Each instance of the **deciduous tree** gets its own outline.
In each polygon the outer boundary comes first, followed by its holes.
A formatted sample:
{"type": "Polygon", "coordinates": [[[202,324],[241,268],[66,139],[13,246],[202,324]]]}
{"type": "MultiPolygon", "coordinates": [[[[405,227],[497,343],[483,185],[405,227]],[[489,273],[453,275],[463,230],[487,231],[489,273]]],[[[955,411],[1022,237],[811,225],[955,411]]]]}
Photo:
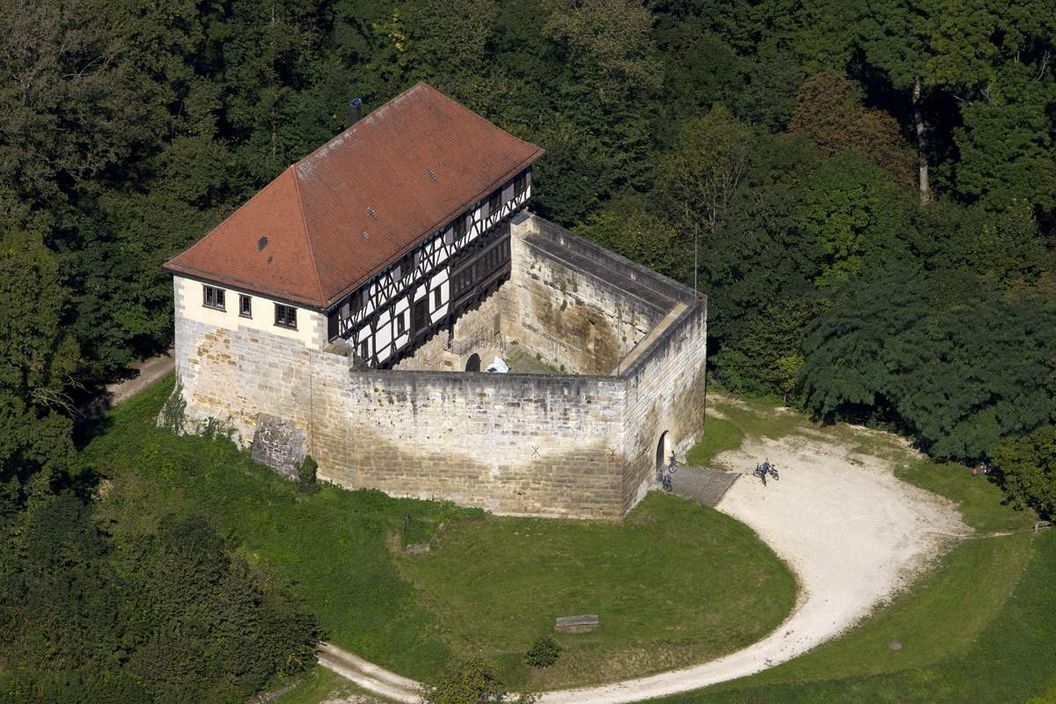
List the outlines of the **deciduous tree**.
{"type": "Polygon", "coordinates": [[[1021,437],[1007,440],[997,445],[992,452],[992,463],[1000,472],[1003,483],[1010,496],[1018,506],[1032,508],[1049,517],[1056,516],[1056,425],[1047,425],[1021,437]]]}
{"type": "Polygon", "coordinates": [[[58,258],[44,246],[40,233],[25,224],[23,210],[10,204],[5,211],[0,211],[0,513],[12,510],[28,497],[46,492],[57,474],[64,470],[73,450],[67,392],[79,360],[77,346],[61,324],[67,295],[60,282],[58,258]]]}
{"type": "Polygon", "coordinates": [[[883,168],[896,182],[910,186],[915,184],[913,156],[906,144],[897,121],[889,114],[879,109],[862,107],[855,85],[843,75],[823,73],[812,76],[800,87],[796,109],[789,125],[789,133],[806,137],[826,155],[854,154],[883,168]]]}
{"type": "Polygon", "coordinates": [[[678,225],[692,236],[694,244],[693,255],[693,286],[698,287],[699,248],[701,235],[713,235],[747,173],[751,154],[752,131],[741,124],[723,105],[717,105],[704,116],[691,120],[684,125],[673,151],[664,158],[660,168],[660,185],[677,218],[678,225]]]}

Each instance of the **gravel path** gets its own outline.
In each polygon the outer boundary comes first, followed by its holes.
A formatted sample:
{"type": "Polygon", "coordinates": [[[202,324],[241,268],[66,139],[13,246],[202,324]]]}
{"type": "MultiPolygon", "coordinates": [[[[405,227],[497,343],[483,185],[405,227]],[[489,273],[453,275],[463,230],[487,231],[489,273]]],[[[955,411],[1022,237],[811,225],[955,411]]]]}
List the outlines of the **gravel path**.
{"type": "Polygon", "coordinates": [[[607,685],[546,693],[541,698],[542,704],[616,704],[675,694],[746,676],[791,659],[830,639],[867,615],[874,606],[888,598],[948,544],[950,535],[968,534],[954,506],[937,496],[896,480],[888,463],[873,457],[849,456],[844,448],[824,441],[795,436],[779,441],[750,442],[740,449],[717,457],[726,466],[751,468],[765,456],[776,462],[781,479],[766,486],[748,474],[734,484],[716,508],[748,525],[790,565],[800,582],[801,592],[797,608],[774,633],[746,648],[702,665],[607,685]]]}
{"type": "Polygon", "coordinates": [[[143,390],[152,383],[174,370],[174,360],[170,352],[149,358],[133,366],[136,375],[131,378],[108,385],[106,389],[108,400],[107,407],[114,407],[143,390]]]}
{"type": "MultiPolygon", "coordinates": [[[[764,457],[769,456],[779,468],[781,480],[764,486],[752,476],[742,476],[726,493],[716,508],[752,527],[796,573],[802,591],[796,609],[774,633],[744,649],[705,664],[611,684],[543,693],[539,704],[620,704],[686,692],[754,673],[790,659],[840,634],[901,588],[905,582],[945,549],[953,538],[969,533],[952,504],[939,497],[896,480],[890,463],[873,457],[850,454],[845,446],[813,435],[793,435],[781,440],[749,441],[740,449],[715,458],[724,466],[751,468],[764,457]]],[[[402,702],[415,702],[412,683],[404,679],[394,693],[389,673],[377,684],[388,689],[387,695],[402,702]]],[[[366,672],[358,672],[356,681],[363,686],[366,672]]]]}

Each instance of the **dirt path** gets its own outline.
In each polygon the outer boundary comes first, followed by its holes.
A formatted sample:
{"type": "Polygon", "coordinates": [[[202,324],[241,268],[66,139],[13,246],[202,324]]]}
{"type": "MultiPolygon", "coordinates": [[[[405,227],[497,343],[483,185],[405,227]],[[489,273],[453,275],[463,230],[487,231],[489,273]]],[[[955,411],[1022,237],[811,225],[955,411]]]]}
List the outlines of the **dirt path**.
{"type": "MultiPolygon", "coordinates": [[[[749,675],[793,658],[840,634],[901,588],[907,581],[958,537],[969,534],[954,506],[941,498],[895,479],[891,463],[872,456],[850,454],[846,442],[834,442],[818,432],[775,440],[749,440],[739,449],[716,458],[725,466],[751,468],[765,456],[776,462],[782,479],[765,487],[750,475],[735,482],[716,508],[748,525],[790,565],[800,582],[801,592],[796,609],[774,633],[744,649],[705,664],[611,684],[543,693],[539,704],[621,704],[685,692],[749,675]]],[[[414,683],[407,680],[385,673],[374,689],[362,680],[371,674],[359,669],[355,681],[362,686],[408,704],[417,700],[414,683]]],[[[320,663],[341,673],[321,658],[320,663]]]]}
{"type": "Polygon", "coordinates": [[[160,378],[173,371],[174,367],[174,360],[170,352],[147,359],[133,367],[138,373],[135,377],[107,385],[108,407],[114,407],[135,395],[160,378]]]}
{"type": "Polygon", "coordinates": [[[418,682],[402,677],[373,664],[355,655],[328,643],[322,643],[319,648],[318,659],[319,664],[368,691],[394,701],[403,702],[407,704],[420,704],[421,700],[420,692],[421,686],[418,682]]]}
{"type": "Polygon", "coordinates": [[[765,487],[752,476],[743,477],[733,485],[716,508],[750,526],[794,569],[802,590],[797,608],[775,632],[745,649],[701,665],[614,684],[547,693],[541,697],[542,704],[618,704],[679,693],[746,676],[791,659],[832,638],[867,615],[945,548],[952,537],[968,533],[952,503],[897,480],[889,463],[872,457],[851,455],[840,445],[796,435],[780,440],[749,441],[741,448],[718,457],[726,466],[751,467],[768,455],[779,467],[781,480],[765,487]]]}

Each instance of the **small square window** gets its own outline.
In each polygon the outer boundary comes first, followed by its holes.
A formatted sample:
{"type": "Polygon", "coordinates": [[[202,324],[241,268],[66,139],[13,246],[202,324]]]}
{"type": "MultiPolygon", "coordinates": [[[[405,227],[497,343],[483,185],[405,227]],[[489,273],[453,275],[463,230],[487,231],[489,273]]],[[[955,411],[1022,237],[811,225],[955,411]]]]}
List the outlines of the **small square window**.
{"type": "Polygon", "coordinates": [[[436,287],[433,292],[434,298],[434,310],[439,309],[442,304],[442,296],[441,287],[436,287]]]}
{"type": "Polygon", "coordinates": [[[206,307],[221,310],[225,310],[225,290],[214,286],[203,285],[203,305],[206,307]]]}
{"type": "Polygon", "coordinates": [[[296,329],[297,325],[296,316],[296,308],[281,304],[275,304],[275,325],[281,327],[292,329],[296,329]]]}
{"type": "Polygon", "coordinates": [[[405,316],[403,312],[402,312],[397,315],[396,319],[397,327],[397,335],[401,335],[405,333],[406,327],[405,316]]]}
{"type": "Polygon", "coordinates": [[[242,294],[239,294],[239,316],[247,318],[252,318],[252,311],[251,296],[242,294]]]}

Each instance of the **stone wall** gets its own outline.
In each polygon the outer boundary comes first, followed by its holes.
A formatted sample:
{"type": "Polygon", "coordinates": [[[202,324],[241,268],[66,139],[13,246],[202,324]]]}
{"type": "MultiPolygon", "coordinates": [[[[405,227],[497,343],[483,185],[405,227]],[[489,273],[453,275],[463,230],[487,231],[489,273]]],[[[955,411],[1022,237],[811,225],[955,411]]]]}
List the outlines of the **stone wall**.
{"type": "Polygon", "coordinates": [[[687,306],[653,341],[649,351],[638,358],[622,375],[626,389],[623,502],[628,509],[638,502],[654,481],[658,455],[664,463],[672,452],[681,455],[694,443],[703,427],[706,397],[706,301],[697,306],[687,306]]]}
{"type": "Polygon", "coordinates": [[[249,446],[257,430],[258,420],[286,419],[291,438],[300,432],[307,446],[292,455],[310,453],[320,463],[319,475],[351,488],[374,487],[396,495],[448,499],[506,514],[537,514],[588,517],[617,517],[623,513],[621,444],[624,389],[620,380],[602,377],[472,374],[406,371],[352,371],[342,355],[310,351],[288,340],[208,327],[194,321],[182,321],[178,328],[177,363],[188,406],[189,425],[216,417],[236,431],[235,440],[249,446]],[[182,343],[194,338],[193,348],[182,343]]]}
{"type": "Polygon", "coordinates": [[[377,488],[399,496],[440,497],[502,513],[613,517],[623,514],[622,469],[619,450],[622,434],[622,385],[615,380],[583,377],[558,383],[552,376],[371,372],[351,375],[346,394],[328,394],[316,407],[315,446],[323,475],[346,486],[377,488]]]}
{"type": "Polygon", "coordinates": [[[351,488],[374,487],[396,495],[448,499],[501,513],[616,518],[629,510],[655,481],[656,447],[666,431],[665,450],[684,448],[703,426],[706,305],[684,288],[533,217],[514,225],[514,270],[509,283],[457,322],[453,348],[441,332],[426,344],[419,361],[457,370],[471,350],[474,336],[494,336],[494,328],[531,346],[544,345],[567,369],[605,369],[605,375],[456,374],[403,368],[386,371],[354,371],[345,356],[312,350],[296,340],[240,328],[228,329],[177,315],[176,361],[187,405],[189,426],[212,416],[231,426],[241,444],[250,446],[255,435],[304,443],[302,448],[267,448],[288,473],[291,460],[309,452],[319,463],[319,475],[351,488]],[[584,330],[604,328],[606,332],[575,339],[584,330]]]}
{"type": "Polygon", "coordinates": [[[627,276],[625,262],[606,250],[537,218],[529,216],[517,219],[511,229],[512,270],[510,282],[506,285],[507,321],[505,334],[541,355],[554,365],[576,374],[612,374],[617,364],[662,318],[671,301],[639,296],[635,289],[636,282],[627,276]]]}

